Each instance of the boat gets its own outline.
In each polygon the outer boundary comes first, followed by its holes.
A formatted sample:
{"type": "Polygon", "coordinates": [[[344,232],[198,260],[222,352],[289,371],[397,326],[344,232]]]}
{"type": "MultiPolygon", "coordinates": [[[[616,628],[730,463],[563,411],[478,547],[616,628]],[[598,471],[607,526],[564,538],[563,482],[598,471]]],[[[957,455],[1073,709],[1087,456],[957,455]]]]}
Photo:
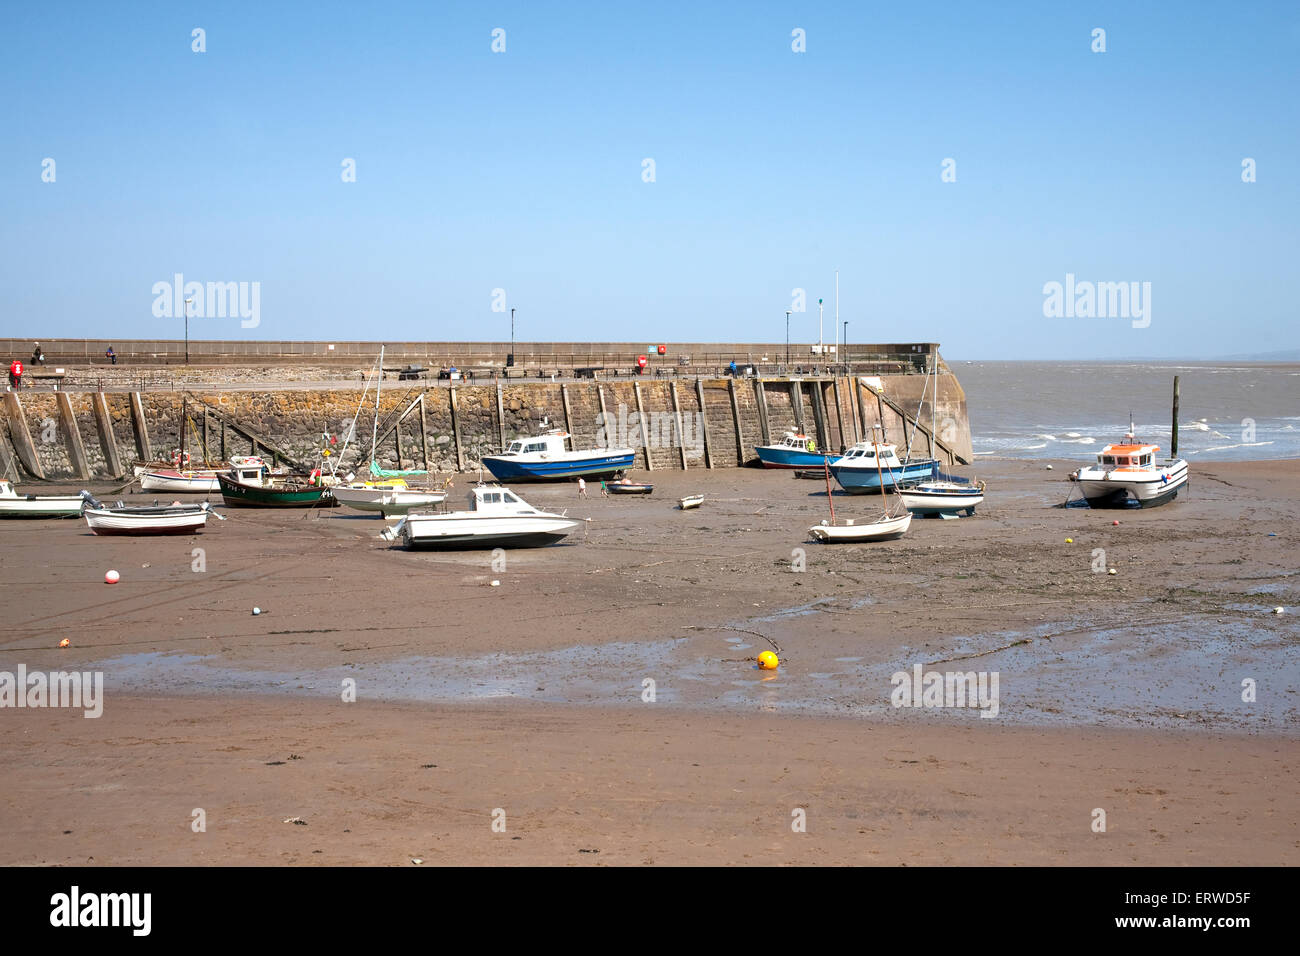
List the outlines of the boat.
{"type": "Polygon", "coordinates": [[[704,494],[687,495],[679,499],[679,510],[688,510],[698,508],[704,502],[705,498],[704,494]]]}
{"type": "Polygon", "coordinates": [[[249,456],[232,459],[230,471],[218,473],[218,479],[223,499],[228,506],[301,508],[306,507],[331,507],[339,504],[318,470],[309,476],[273,474],[261,457],[249,456]]]}
{"type": "Polygon", "coordinates": [[[819,477],[822,469],[828,460],[838,459],[838,455],[816,451],[816,444],[814,440],[800,432],[787,431],[779,443],[770,445],[756,446],[755,451],[765,468],[780,469],[816,469],[819,477]]]}
{"type": "Polygon", "coordinates": [[[1123,443],[1107,444],[1097,455],[1097,463],[1081,468],[1070,477],[1078,483],[1090,507],[1097,508],[1128,507],[1132,500],[1141,508],[1155,507],[1173,501],[1181,490],[1188,486],[1189,474],[1187,461],[1174,457],[1160,460],[1159,446],[1140,442],[1135,439],[1131,425],[1123,443]]]}
{"type": "MultiPolygon", "coordinates": [[[[832,466],[828,461],[824,467],[827,499],[830,511],[830,519],[809,529],[809,533],[817,540],[824,543],[854,543],[889,540],[901,537],[910,527],[912,513],[905,509],[899,514],[891,513],[883,475],[883,455],[875,454],[874,459],[880,472],[876,487],[881,496],[882,512],[880,517],[866,520],[848,519],[842,524],[838,524],[835,517],[834,502],[830,481],[832,466]]],[[[878,448],[888,447],[872,442],[878,448]]]]}
{"type": "Polygon", "coordinates": [[[15,491],[11,482],[7,480],[0,480],[0,518],[29,518],[74,517],[80,515],[85,503],[81,495],[44,495],[22,494],[15,491]]]}
{"type": "Polygon", "coordinates": [[[850,543],[888,540],[900,537],[908,530],[912,516],[911,511],[902,515],[855,523],[853,519],[848,519],[844,525],[835,525],[827,523],[810,528],[810,533],[821,542],[828,543],[850,543]]]}
{"type": "Polygon", "coordinates": [[[559,541],[581,526],[581,522],[566,516],[538,511],[507,488],[498,485],[478,484],[469,493],[470,510],[444,513],[410,512],[382,535],[390,541],[400,537],[406,549],[429,549],[452,550],[539,547],[559,541]]]}
{"type": "Polygon", "coordinates": [[[427,490],[409,487],[400,478],[385,482],[351,483],[333,487],[330,492],[338,503],[362,511],[378,512],[385,517],[391,514],[407,514],[411,509],[444,503],[447,493],[441,490],[427,490]]]}
{"type": "Polygon", "coordinates": [[[629,495],[634,494],[651,494],[654,488],[653,484],[633,481],[627,477],[619,480],[606,482],[606,490],[611,494],[629,495]]]}
{"type": "Polygon", "coordinates": [[[157,506],[126,506],[119,502],[116,507],[107,508],[87,492],[82,492],[85,504],[83,513],[90,529],[96,535],[181,535],[197,533],[202,530],[210,513],[208,502],[183,505],[178,502],[171,505],[157,506]]]}
{"type": "Polygon", "coordinates": [[[873,440],[856,443],[845,455],[827,463],[830,472],[845,491],[851,494],[873,493],[882,488],[889,489],[899,485],[914,483],[935,477],[938,471],[938,460],[931,458],[901,461],[894,445],[873,440]]]}
{"type": "Polygon", "coordinates": [[[910,513],[927,516],[956,517],[960,511],[972,517],[976,506],[982,502],[985,486],[983,482],[972,483],[941,475],[940,477],[897,489],[899,496],[910,513]]]}
{"type": "Polygon", "coordinates": [[[221,490],[217,477],[219,469],[206,469],[182,470],[174,468],[147,470],[138,476],[142,491],[163,491],[175,493],[192,493],[205,494],[221,490]]]}
{"type": "Polygon", "coordinates": [[[565,442],[570,436],[562,429],[552,429],[539,436],[512,440],[502,454],[483,457],[482,462],[497,480],[514,482],[529,481],[555,481],[579,478],[601,478],[615,475],[633,466],[636,452],[630,448],[605,448],[586,451],[566,450],[565,442]]]}

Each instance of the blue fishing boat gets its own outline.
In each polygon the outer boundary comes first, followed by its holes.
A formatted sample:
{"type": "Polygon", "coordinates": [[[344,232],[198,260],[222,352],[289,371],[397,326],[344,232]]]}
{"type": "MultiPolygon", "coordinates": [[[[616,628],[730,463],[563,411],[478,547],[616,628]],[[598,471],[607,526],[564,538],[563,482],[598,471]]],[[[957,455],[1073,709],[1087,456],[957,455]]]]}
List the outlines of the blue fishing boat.
{"type": "Polygon", "coordinates": [[[801,433],[786,432],[781,442],[775,444],[755,447],[755,451],[764,467],[776,469],[800,469],[811,468],[822,469],[828,460],[834,461],[839,455],[816,451],[816,441],[801,433]]]}
{"type": "Polygon", "coordinates": [[[932,478],[938,473],[938,460],[930,458],[902,461],[898,458],[895,446],[870,441],[856,443],[844,456],[828,463],[829,470],[843,489],[851,494],[864,494],[892,488],[932,478]]]}
{"type": "Polygon", "coordinates": [[[483,457],[483,464],[497,480],[503,482],[558,481],[582,478],[599,478],[613,475],[632,467],[636,452],[630,448],[608,448],[586,451],[566,450],[565,442],[569,434],[556,428],[538,437],[512,440],[503,454],[483,457]]]}

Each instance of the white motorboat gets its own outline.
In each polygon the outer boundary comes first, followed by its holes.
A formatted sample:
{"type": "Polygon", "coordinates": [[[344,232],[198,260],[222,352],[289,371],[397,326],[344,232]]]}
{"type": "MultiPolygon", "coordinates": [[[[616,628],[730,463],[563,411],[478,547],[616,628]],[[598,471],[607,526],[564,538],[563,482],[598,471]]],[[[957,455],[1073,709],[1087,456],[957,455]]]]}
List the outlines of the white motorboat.
{"type": "Polygon", "coordinates": [[[1172,501],[1188,484],[1189,474],[1187,462],[1176,457],[1159,460],[1159,446],[1137,443],[1131,432],[1125,438],[1125,443],[1106,445],[1097,456],[1096,464],[1082,467],[1071,477],[1078,482],[1089,505],[1094,508],[1126,507],[1132,499],[1142,508],[1155,507],[1172,501]]]}
{"type": "Polygon", "coordinates": [[[900,537],[908,530],[912,516],[911,511],[897,517],[886,516],[878,519],[863,521],[847,520],[845,524],[837,525],[827,523],[809,528],[810,533],[818,540],[827,543],[841,543],[882,541],[900,537]]]}
{"type": "Polygon", "coordinates": [[[954,516],[963,511],[969,516],[974,515],[975,507],[983,501],[984,482],[972,484],[946,479],[937,479],[923,482],[913,486],[898,489],[899,496],[909,512],[924,516],[954,516]]]}
{"type": "Polygon", "coordinates": [[[0,480],[0,518],[28,518],[73,517],[80,515],[84,504],[84,499],[79,495],[43,495],[21,494],[15,491],[12,484],[6,480],[0,480]]]}
{"type": "Polygon", "coordinates": [[[84,515],[91,531],[97,535],[176,535],[193,534],[202,530],[210,513],[208,502],[195,505],[126,506],[119,502],[116,507],[105,507],[87,492],[82,492],[85,502],[84,515]]]}
{"type": "Polygon", "coordinates": [[[704,501],[706,497],[702,494],[695,494],[682,497],[679,500],[679,506],[680,510],[688,510],[698,508],[704,501]]]}
{"type": "Polygon", "coordinates": [[[489,549],[497,547],[537,547],[558,541],[579,528],[582,522],[567,517],[539,511],[503,486],[479,484],[469,494],[470,510],[444,513],[410,513],[382,535],[390,541],[400,537],[407,549],[489,549]]]}
{"type": "Polygon", "coordinates": [[[379,513],[385,517],[391,514],[407,514],[411,509],[426,507],[443,503],[447,496],[446,491],[411,488],[403,482],[396,481],[389,483],[352,483],[332,488],[333,497],[341,504],[359,510],[379,513]]]}

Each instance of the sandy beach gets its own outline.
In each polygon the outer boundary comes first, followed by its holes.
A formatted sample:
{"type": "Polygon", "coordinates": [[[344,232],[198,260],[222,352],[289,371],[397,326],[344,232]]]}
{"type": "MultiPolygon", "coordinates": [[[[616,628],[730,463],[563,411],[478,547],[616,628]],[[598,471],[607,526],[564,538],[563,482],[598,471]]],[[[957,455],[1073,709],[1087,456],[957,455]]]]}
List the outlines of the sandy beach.
{"type": "MultiPolygon", "coordinates": [[[[642,474],[658,486],[650,499],[578,497],[575,485],[518,486],[533,505],[591,520],[559,547],[506,552],[408,553],[379,537],[383,521],[341,508],[309,513],[233,509],[195,538],[94,538],[81,521],[3,523],[0,549],[6,635],[0,642],[0,669],[103,671],[103,716],[58,709],[0,711],[0,747],[8,777],[0,802],[1,864],[127,863],[610,864],[996,863],[1287,864],[1300,858],[1298,575],[1293,538],[1300,501],[1300,461],[1196,463],[1189,492],[1165,508],[1116,512],[1063,509],[1072,462],[987,460],[973,471],[990,486],[975,518],[916,520],[903,540],[869,545],[815,545],[806,529],[829,516],[824,484],[751,469],[642,474]],[[998,709],[893,707],[891,674],[922,669],[997,674],[998,709]],[[775,673],[755,669],[755,654],[776,647],[783,663],[775,673]],[[675,498],[698,490],[708,498],[699,511],[678,511],[675,498]],[[806,832],[791,831],[795,810],[806,811],[806,832]],[[192,831],[194,809],[202,808],[207,831],[192,831]],[[1106,832],[1094,832],[1095,810],[1106,811],[1106,832]],[[492,830],[494,809],[504,810],[504,833],[492,830]]],[[[836,516],[871,515],[878,501],[835,494],[836,516]]]]}

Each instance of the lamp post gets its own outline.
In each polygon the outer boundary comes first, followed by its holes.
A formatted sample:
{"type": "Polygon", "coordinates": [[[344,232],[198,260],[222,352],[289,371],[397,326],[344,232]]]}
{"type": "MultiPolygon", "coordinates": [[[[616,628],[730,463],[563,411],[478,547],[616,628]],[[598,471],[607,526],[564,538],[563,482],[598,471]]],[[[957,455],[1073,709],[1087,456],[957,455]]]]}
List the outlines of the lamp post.
{"type": "Polygon", "coordinates": [[[787,318],[786,329],[786,353],[785,360],[788,367],[790,359],[789,354],[789,322],[792,311],[787,309],[785,313],[787,318]]]}
{"type": "Polygon", "coordinates": [[[824,349],[823,340],[823,299],[819,298],[818,302],[819,308],[819,336],[818,349],[819,361],[824,349]]]}
{"type": "Polygon", "coordinates": [[[183,307],[185,323],[185,365],[188,366],[189,362],[188,339],[188,317],[189,307],[193,300],[192,298],[185,298],[183,307]]]}
{"type": "Polygon", "coordinates": [[[511,349],[507,364],[509,367],[513,367],[514,363],[515,343],[515,308],[511,307],[511,349]]]}
{"type": "Polygon", "coordinates": [[[847,325],[849,324],[849,320],[844,320],[843,323],[844,330],[843,339],[843,347],[844,351],[843,360],[847,372],[848,369],[847,338],[847,325]]]}

